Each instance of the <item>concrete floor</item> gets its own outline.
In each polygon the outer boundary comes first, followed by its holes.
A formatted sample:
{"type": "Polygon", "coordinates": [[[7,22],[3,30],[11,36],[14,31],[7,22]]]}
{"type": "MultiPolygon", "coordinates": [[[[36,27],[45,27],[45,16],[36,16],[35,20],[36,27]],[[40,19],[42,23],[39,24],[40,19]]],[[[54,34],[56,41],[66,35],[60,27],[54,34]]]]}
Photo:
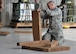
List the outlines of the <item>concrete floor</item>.
{"type": "MultiPolygon", "coordinates": [[[[13,28],[7,28],[9,27],[5,28],[0,28],[0,31],[8,31],[11,33],[9,35],[5,36],[0,36],[0,54],[76,54],[76,29],[65,29],[63,30],[64,34],[64,36],[66,40],[64,44],[64,45],[69,46],[70,46],[71,49],[68,51],[54,52],[43,52],[39,51],[27,50],[26,49],[24,50],[21,49],[21,47],[17,46],[16,45],[17,42],[28,41],[33,41],[33,35],[31,34],[20,34],[13,32],[16,31],[29,31],[27,30],[32,31],[32,29],[30,28],[15,28],[17,29],[13,28]]],[[[45,33],[47,29],[45,28],[43,29],[42,30],[42,34],[44,34],[45,33]]]]}

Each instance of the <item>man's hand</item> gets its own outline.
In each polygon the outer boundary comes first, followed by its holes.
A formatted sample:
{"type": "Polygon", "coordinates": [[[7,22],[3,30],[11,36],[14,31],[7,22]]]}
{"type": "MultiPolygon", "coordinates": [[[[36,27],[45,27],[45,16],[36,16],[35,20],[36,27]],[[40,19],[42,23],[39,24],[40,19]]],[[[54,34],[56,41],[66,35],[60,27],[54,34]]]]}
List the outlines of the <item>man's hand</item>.
{"type": "Polygon", "coordinates": [[[39,9],[38,7],[37,11],[41,11],[40,7],[39,9]]]}

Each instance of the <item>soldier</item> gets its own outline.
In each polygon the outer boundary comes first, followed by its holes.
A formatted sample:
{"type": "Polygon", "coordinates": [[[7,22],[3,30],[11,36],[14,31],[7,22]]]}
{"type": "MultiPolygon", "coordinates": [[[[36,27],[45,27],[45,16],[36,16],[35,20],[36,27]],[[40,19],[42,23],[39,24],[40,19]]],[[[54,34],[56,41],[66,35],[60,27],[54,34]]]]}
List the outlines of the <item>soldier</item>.
{"type": "Polygon", "coordinates": [[[45,40],[51,40],[49,41],[57,40],[59,43],[60,46],[64,41],[63,33],[62,22],[62,11],[57,7],[56,6],[54,2],[53,1],[49,1],[47,4],[47,9],[43,11],[45,13],[43,17],[44,18],[49,18],[49,27],[47,31],[43,36],[42,39],[45,40]]]}

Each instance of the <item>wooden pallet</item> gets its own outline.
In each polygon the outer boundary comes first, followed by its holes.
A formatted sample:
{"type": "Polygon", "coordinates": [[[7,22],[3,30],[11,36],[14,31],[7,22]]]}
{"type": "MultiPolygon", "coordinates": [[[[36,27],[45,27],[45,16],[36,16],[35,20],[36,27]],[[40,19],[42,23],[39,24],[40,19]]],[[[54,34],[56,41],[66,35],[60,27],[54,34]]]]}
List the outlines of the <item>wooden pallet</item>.
{"type": "Polygon", "coordinates": [[[58,46],[58,41],[54,41],[50,42],[51,41],[41,40],[43,41],[39,41],[29,42],[23,42],[17,43],[17,46],[22,46],[22,49],[26,49],[37,50],[41,51],[50,52],[61,51],[65,51],[70,49],[70,47],[66,46],[58,46]]]}
{"type": "Polygon", "coordinates": [[[52,48],[48,47],[50,48],[46,47],[30,47],[22,46],[22,49],[27,49],[40,51],[48,52],[52,52],[61,51],[65,51],[70,50],[70,47],[66,46],[57,46],[52,48]]]}
{"type": "Polygon", "coordinates": [[[42,31],[41,33],[42,27],[41,18],[40,11],[34,10],[36,11],[32,11],[32,21],[33,33],[34,41],[42,40],[42,33],[41,35],[42,31]]]}
{"type": "Polygon", "coordinates": [[[0,35],[6,35],[10,34],[10,32],[2,31],[0,31],[0,35]]]}
{"type": "Polygon", "coordinates": [[[28,33],[32,33],[32,31],[15,31],[15,33],[26,33],[24,34],[28,33]]]}
{"type": "Polygon", "coordinates": [[[17,23],[15,22],[11,22],[10,25],[12,27],[17,27],[15,28],[22,27],[32,27],[32,23],[31,22],[29,23],[25,23],[21,22],[17,23]]]}

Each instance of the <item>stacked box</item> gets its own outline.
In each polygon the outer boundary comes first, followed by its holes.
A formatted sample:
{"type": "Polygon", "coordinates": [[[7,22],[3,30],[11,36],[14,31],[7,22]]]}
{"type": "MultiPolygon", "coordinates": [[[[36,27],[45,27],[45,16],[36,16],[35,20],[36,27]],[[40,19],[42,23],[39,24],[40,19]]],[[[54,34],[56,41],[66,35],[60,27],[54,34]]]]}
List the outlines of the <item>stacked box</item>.
{"type": "Polygon", "coordinates": [[[32,10],[36,9],[35,8],[35,4],[29,3],[13,3],[13,15],[11,16],[13,16],[12,20],[15,21],[13,20],[17,21],[21,21],[28,22],[32,21],[32,10]]]}

